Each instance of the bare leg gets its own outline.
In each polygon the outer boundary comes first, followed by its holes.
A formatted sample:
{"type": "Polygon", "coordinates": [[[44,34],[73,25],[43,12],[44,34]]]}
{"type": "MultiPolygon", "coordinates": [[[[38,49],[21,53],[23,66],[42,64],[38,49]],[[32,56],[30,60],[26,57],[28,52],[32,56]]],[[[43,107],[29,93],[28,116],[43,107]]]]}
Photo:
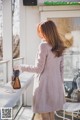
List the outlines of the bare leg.
{"type": "Polygon", "coordinates": [[[50,114],[48,113],[42,113],[41,116],[42,116],[42,120],[50,120],[50,114]]]}
{"type": "Polygon", "coordinates": [[[54,116],[54,112],[50,112],[49,115],[50,113],[50,120],[55,120],[54,116]]]}
{"type": "Polygon", "coordinates": [[[42,120],[42,117],[40,113],[35,113],[34,119],[31,120],[42,120]]]}

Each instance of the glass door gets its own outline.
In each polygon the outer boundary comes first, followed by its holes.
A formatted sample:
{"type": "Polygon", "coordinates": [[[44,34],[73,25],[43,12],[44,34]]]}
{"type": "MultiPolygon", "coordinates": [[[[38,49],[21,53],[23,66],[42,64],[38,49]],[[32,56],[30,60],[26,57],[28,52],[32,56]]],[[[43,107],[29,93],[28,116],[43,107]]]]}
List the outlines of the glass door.
{"type": "Polygon", "coordinates": [[[63,40],[67,39],[66,38],[66,36],[67,34],[71,34],[73,43],[72,47],[68,49],[65,53],[64,58],[64,81],[72,81],[75,75],[76,74],[77,74],[80,68],[80,16],[79,14],[80,10],[74,10],[76,9],[69,11],[71,10],[61,10],[57,11],[59,10],[54,10],[54,8],[51,10],[46,11],[47,8],[45,8],[45,10],[41,12],[41,21],[43,21],[49,19],[53,20],[55,23],[58,29],[60,35],[63,40]]]}
{"type": "Polygon", "coordinates": [[[76,81],[78,75],[79,77],[80,75],[80,16],[79,11],[80,13],[80,8],[77,10],[74,9],[76,8],[71,8],[67,7],[63,8],[54,7],[50,8],[49,6],[47,11],[47,7],[43,7],[43,11],[40,12],[41,17],[41,21],[47,20],[49,19],[54,21],[58,29],[60,35],[63,40],[67,40],[66,37],[66,35],[71,35],[71,39],[73,43],[72,47],[71,47],[68,49],[66,51],[64,55],[64,82],[65,90],[67,90],[67,92],[72,89],[73,80],[74,81],[76,81]],[[72,10],[69,10],[70,9],[72,10]]]}

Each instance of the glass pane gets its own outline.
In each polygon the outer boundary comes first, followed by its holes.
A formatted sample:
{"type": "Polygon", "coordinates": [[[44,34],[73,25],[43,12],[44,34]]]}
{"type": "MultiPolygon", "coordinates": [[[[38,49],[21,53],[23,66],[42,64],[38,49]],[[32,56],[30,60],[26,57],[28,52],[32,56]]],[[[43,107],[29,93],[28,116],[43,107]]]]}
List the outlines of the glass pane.
{"type": "Polygon", "coordinates": [[[24,58],[22,57],[23,58],[18,58],[17,60],[17,58],[13,60],[13,66],[16,66],[24,63],[24,58]]]}
{"type": "Polygon", "coordinates": [[[8,66],[8,61],[4,62],[3,60],[0,64],[0,86],[4,86],[5,83],[8,82],[7,80],[8,74],[8,70],[7,72],[8,66]]]}
{"type": "Polygon", "coordinates": [[[15,118],[17,114],[22,106],[22,97],[21,95],[19,99],[15,104],[13,108],[12,117],[13,118],[15,118]]]}
{"type": "Polygon", "coordinates": [[[69,34],[71,34],[73,42],[73,46],[71,48],[67,49],[64,55],[64,80],[68,80],[69,81],[73,80],[73,79],[76,73],[77,75],[78,73],[79,68],[80,70],[80,17],[70,17],[66,18],[52,18],[52,19],[55,23],[56,24],[60,35],[63,40],[67,39],[66,38],[66,35],[69,34]]]}
{"type": "MultiPolygon", "coordinates": [[[[65,52],[64,57],[64,82],[65,90],[67,97],[72,98],[73,100],[72,94],[75,89],[79,89],[78,88],[80,82],[77,85],[77,79],[79,79],[80,80],[79,77],[80,79],[80,17],[69,17],[65,18],[52,18],[52,19],[55,23],[58,29],[60,36],[64,42],[64,40],[69,40],[67,37],[66,39],[66,35],[71,35],[72,36],[71,41],[72,39],[73,43],[72,47],[68,48],[65,52]]],[[[68,37],[70,36],[67,36],[68,37]]],[[[75,95],[76,97],[76,94],[75,95]]]]}
{"type": "Polygon", "coordinates": [[[20,46],[20,26],[19,13],[19,0],[12,0],[12,15],[13,21],[12,19],[13,23],[13,59],[16,58],[18,58],[20,55],[20,48],[19,50],[20,46]]]}
{"type": "Polygon", "coordinates": [[[0,62],[3,58],[3,7],[2,0],[0,0],[0,62]]]}
{"type": "MultiPolygon", "coordinates": [[[[3,59],[3,5],[2,0],[0,0],[0,61],[4,60],[3,59]]],[[[0,86],[4,84],[3,81],[3,64],[0,63],[0,86]]]]}
{"type": "Polygon", "coordinates": [[[4,84],[3,81],[3,65],[0,65],[0,86],[4,84]]]}

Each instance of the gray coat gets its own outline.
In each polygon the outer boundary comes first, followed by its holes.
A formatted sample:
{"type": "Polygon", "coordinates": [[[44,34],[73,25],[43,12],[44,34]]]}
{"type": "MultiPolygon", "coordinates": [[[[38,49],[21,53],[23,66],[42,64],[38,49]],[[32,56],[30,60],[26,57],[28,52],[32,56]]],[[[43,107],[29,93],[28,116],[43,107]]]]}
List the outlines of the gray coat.
{"type": "Polygon", "coordinates": [[[63,56],[58,57],[54,57],[56,56],[51,52],[51,48],[52,48],[46,41],[40,43],[37,55],[35,62],[35,65],[34,66],[26,65],[27,66],[23,65],[21,67],[22,71],[33,72],[35,73],[34,85],[33,96],[33,112],[38,113],[48,112],[52,112],[63,109],[63,105],[65,101],[64,92],[63,74],[63,56]]]}

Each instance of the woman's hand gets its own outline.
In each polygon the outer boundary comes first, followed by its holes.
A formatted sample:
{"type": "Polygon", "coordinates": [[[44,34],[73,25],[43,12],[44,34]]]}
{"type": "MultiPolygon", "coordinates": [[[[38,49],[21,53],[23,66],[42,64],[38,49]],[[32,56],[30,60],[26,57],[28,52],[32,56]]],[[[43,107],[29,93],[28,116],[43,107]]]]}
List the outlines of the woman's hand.
{"type": "Polygon", "coordinates": [[[18,65],[17,65],[13,67],[14,70],[18,70],[21,71],[21,67],[18,65]]]}

